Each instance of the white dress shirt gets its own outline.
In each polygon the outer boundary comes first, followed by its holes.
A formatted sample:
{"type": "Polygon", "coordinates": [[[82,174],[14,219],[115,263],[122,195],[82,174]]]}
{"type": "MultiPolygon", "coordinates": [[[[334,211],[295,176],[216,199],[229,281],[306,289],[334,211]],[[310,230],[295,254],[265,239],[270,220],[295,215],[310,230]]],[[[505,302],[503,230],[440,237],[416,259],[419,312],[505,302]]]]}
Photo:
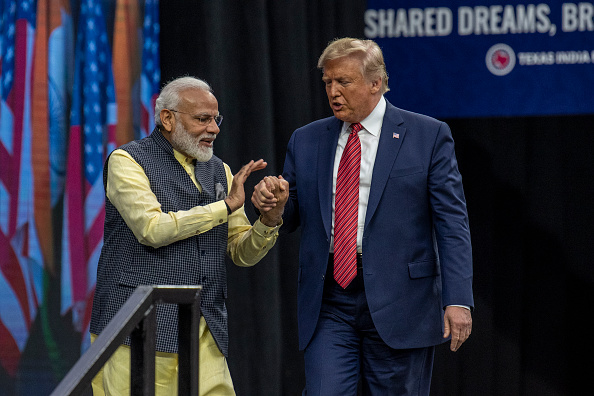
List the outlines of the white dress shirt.
{"type": "MultiPolygon", "coordinates": [[[[366,213],[369,196],[373,170],[384,116],[386,108],[386,102],[383,95],[374,109],[365,119],[360,122],[363,127],[358,133],[361,145],[361,156],[358,219],[357,244],[357,252],[362,253],[362,239],[366,213]]],[[[334,229],[336,182],[339,164],[346,144],[350,133],[350,124],[344,122],[339,137],[335,156],[333,174],[332,201],[332,225],[330,249],[332,253],[334,249],[334,229]]]]}

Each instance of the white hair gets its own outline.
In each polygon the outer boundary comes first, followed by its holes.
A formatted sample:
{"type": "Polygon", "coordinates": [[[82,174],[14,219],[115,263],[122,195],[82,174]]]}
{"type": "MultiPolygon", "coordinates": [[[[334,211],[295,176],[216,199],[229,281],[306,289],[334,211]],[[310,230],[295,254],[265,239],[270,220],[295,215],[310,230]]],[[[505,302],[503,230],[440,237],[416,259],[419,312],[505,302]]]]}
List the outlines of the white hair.
{"type": "Polygon", "coordinates": [[[160,117],[161,110],[166,109],[176,109],[181,99],[179,93],[187,89],[198,89],[213,93],[212,89],[208,83],[203,80],[194,77],[186,76],[177,78],[171,81],[164,86],[156,100],[154,118],[155,124],[160,127],[163,127],[160,117]]]}

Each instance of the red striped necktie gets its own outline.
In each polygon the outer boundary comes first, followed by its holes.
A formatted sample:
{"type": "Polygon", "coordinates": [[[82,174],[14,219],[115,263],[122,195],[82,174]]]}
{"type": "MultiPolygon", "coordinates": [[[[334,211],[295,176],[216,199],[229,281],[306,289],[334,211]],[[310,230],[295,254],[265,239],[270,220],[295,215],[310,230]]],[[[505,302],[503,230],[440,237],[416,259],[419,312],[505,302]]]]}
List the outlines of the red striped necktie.
{"type": "Polygon", "coordinates": [[[334,279],[345,289],[355,277],[357,270],[357,238],[360,170],[361,156],[361,146],[358,133],[362,128],[361,123],[351,124],[351,130],[339,164],[336,184],[335,205],[334,244],[334,279]]]}

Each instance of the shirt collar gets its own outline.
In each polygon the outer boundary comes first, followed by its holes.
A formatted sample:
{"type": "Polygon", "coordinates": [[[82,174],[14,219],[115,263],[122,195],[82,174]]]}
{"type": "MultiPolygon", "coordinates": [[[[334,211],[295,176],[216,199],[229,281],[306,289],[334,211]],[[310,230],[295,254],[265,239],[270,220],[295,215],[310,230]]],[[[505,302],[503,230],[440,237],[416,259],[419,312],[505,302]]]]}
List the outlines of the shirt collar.
{"type": "MultiPolygon", "coordinates": [[[[384,115],[387,107],[385,98],[382,96],[377,104],[373,110],[361,123],[365,130],[374,136],[379,136],[383,122],[384,115]]],[[[342,133],[343,133],[349,128],[351,124],[343,123],[342,133]]]]}
{"type": "Polygon", "coordinates": [[[174,149],[173,148],[174,155],[177,161],[181,163],[183,165],[193,165],[194,163],[194,159],[186,156],[180,152],[174,149]]]}

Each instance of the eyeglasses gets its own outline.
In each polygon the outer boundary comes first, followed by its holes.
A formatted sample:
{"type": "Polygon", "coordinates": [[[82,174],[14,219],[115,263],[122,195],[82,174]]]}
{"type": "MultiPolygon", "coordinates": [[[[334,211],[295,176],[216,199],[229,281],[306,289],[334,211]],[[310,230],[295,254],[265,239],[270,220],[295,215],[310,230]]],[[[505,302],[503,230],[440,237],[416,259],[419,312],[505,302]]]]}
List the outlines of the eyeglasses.
{"type": "Polygon", "coordinates": [[[189,113],[178,111],[179,110],[167,109],[170,111],[179,113],[189,115],[201,125],[206,126],[208,125],[214,120],[217,126],[220,126],[222,122],[223,118],[223,116],[219,114],[220,115],[214,116],[215,117],[205,114],[198,114],[194,115],[189,113]]]}

